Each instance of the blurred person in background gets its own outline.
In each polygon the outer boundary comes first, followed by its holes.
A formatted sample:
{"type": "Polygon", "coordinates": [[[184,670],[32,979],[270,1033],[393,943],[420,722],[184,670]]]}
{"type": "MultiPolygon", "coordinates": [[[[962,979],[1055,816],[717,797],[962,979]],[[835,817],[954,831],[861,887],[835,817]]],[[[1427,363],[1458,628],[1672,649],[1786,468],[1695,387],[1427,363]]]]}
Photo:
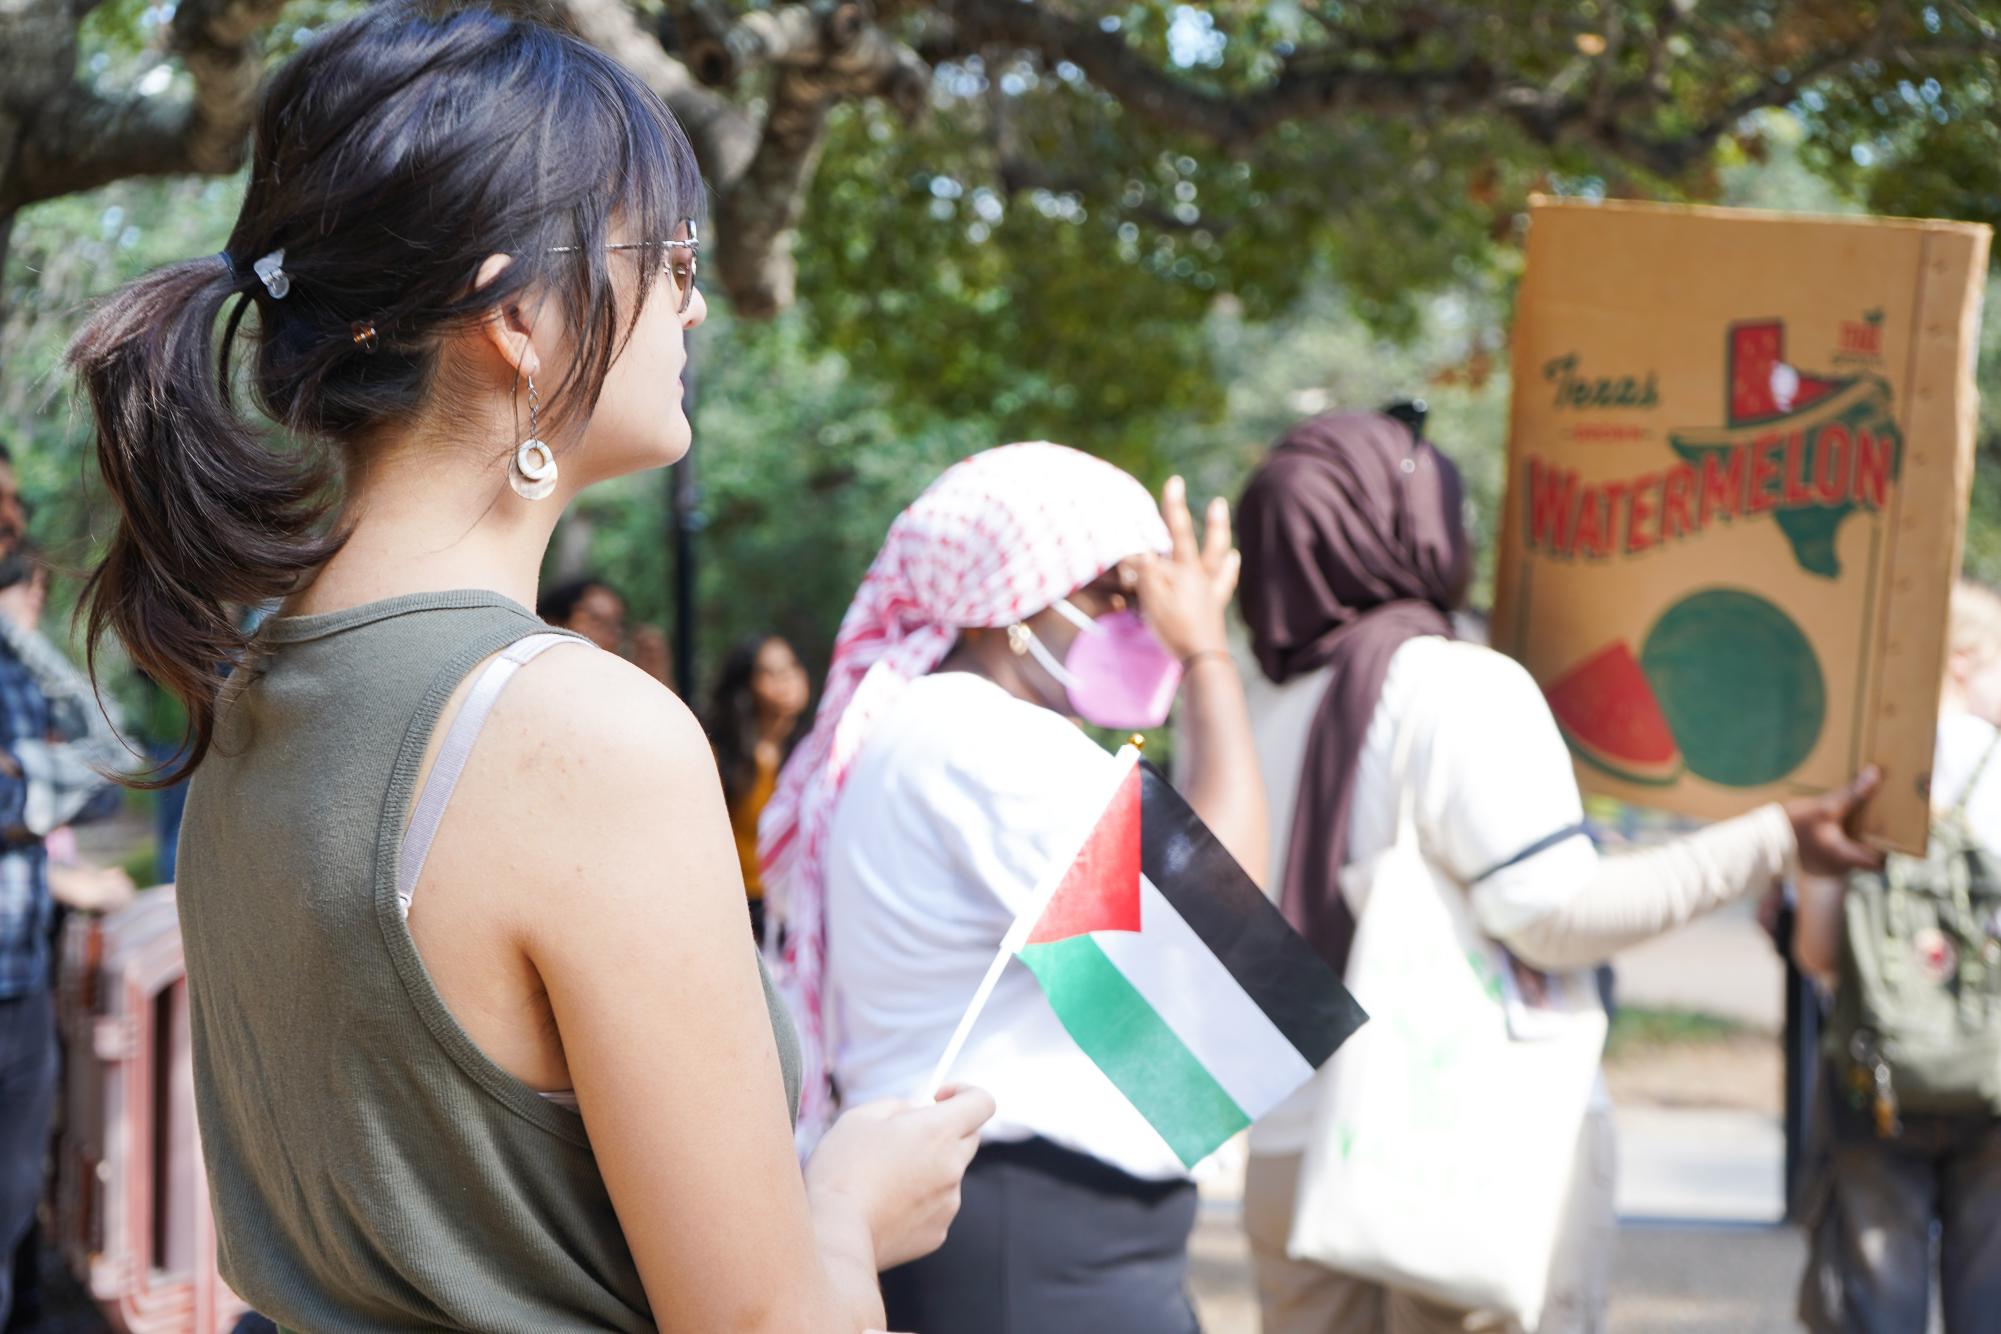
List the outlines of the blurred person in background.
{"type": "Polygon", "coordinates": [[[0,1327],[12,1311],[16,1250],[31,1228],[39,1198],[57,1074],[57,1038],[52,1000],[53,938],[55,913],[46,836],[60,825],[83,814],[106,791],[116,800],[116,788],[97,766],[129,758],[99,711],[88,683],[32,625],[40,618],[46,587],[39,560],[25,550],[26,511],[20,499],[11,452],[0,444],[0,589],[0,1327]]]}
{"type": "Polygon", "coordinates": [[[620,655],[671,689],[675,689],[669,640],[659,627],[644,623],[627,629],[625,600],[612,585],[596,575],[586,575],[555,585],[537,599],[537,614],[550,625],[575,632],[605,651],[620,655]]]}
{"type": "Polygon", "coordinates": [[[780,769],[793,750],[810,700],[809,676],[789,642],[777,635],[757,635],[739,641],[722,660],[709,708],[707,729],[715,751],[747,893],[754,937],[761,944],[764,938],[764,900],[757,855],[758,821],[775,790],[780,769]]]}
{"type": "Polygon", "coordinates": [[[1831,993],[1814,1118],[1817,1163],[1808,1202],[1809,1259],[1801,1290],[1800,1318],[1814,1334],[1925,1334],[1936,1291],[1947,1334],[1983,1334],[2001,1327],[2001,1013],[1994,970],[2001,961],[2001,673],[2001,596],[1986,586],[1962,579],[1950,595],[1946,663],[1930,788],[1934,811],[1933,845],[1927,858],[1893,856],[1884,877],[1802,878],[1797,886],[1793,956],[1798,967],[1831,993]],[[1936,1106],[1927,1111],[1908,1105],[1928,1093],[1936,1106]]]}
{"type": "MultiPolygon", "coordinates": [[[[1214,501],[1199,545],[1179,478],[1157,505],[1140,483],[1107,462],[1057,444],[1026,443],[985,451],[949,469],[896,519],[842,622],[815,727],[785,768],[761,835],[781,985],[794,992],[809,1061],[803,1120],[825,1109],[829,1086],[810,1058],[821,1055],[843,1100],[918,1097],[1046,865],[1073,856],[1078,819],[1106,801],[1117,762],[1076,721],[1127,731],[1162,726],[1179,685],[1187,801],[1255,878],[1264,853],[1264,813],[1238,674],[1225,647],[1224,615],[1237,572],[1226,505],[1214,501]]],[[[939,1252],[883,1275],[890,1328],[951,1334],[1189,1334],[1197,1328],[1184,1283],[1197,1194],[1178,1156],[1064,1029],[1027,968],[1006,968],[952,1072],[992,1091],[999,1109],[965,1178],[962,1211],[939,1252]]]]}
{"type": "MultiPolygon", "coordinates": [[[[1355,924],[1337,881],[1342,868],[1386,850],[1395,835],[1399,795],[1391,770],[1401,729],[1415,727],[1406,782],[1422,795],[1414,814],[1422,848],[1433,864],[1465,884],[1478,926],[1527,965],[1552,973],[1578,972],[1746,893],[1761,892],[1793,865],[1830,872],[1881,862],[1843,827],[1874,786],[1873,774],[1834,794],[1771,805],[1650,851],[1601,860],[1587,834],[1570,754],[1536,683],[1515,660],[1452,636],[1471,567],[1457,469],[1405,423],[1375,412],[1335,412],[1300,423],[1277,443],[1249,482],[1237,513],[1244,568],[1239,600],[1257,670],[1248,674],[1249,707],[1271,813],[1268,893],[1337,970],[1345,965],[1355,924]]],[[[1453,1309],[1286,1254],[1303,1156],[1331,1067],[1252,1128],[1245,1210],[1266,1334],[1424,1334],[1503,1327],[1490,1314],[1453,1309]]],[[[1603,1331],[1614,1223],[1612,1133],[1602,1090],[1582,1132],[1576,1162],[1547,1165],[1576,1184],[1540,1330],[1547,1334],[1603,1331]]]]}
{"type": "Polygon", "coordinates": [[[49,567],[36,549],[24,542],[17,546],[13,553],[0,561],[0,614],[16,626],[29,631],[38,631],[47,607],[50,583],[49,567]]]}
{"type": "Polygon", "coordinates": [[[29,787],[23,821],[33,830],[46,830],[55,864],[75,864],[73,835],[60,840],[70,823],[86,823],[113,815],[122,805],[122,791],[110,777],[140,767],[143,753],[125,734],[123,716],[115,700],[98,692],[89,678],[41,628],[47,605],[51,572],[42,551],[24,541],[0,561],[0,643],[24,667],[48,706],[50,729],[43,741],[24,740],[15,747],[29,787]]]}
{"type": "MultiPolygon", "coordinates": [[[[136,757],[126,752],[108,720],[116,714],[116,705],[93,698],[87,681],[39,631],[49,600],[50,568],[35,549],[21,541],[12,554],[0,559],[0,638],[37,667],[35,678],[49,700],[56,738],[68,727],[92,741],[79,749],[92,765],[130,768],[136,757]]],[[[123,867],[92,865],[81,858],[74,826],[65,824],[50,831],[45,840],[49,891],[54,904],[48,928],[53,954],[68,912],[112,913],[132,901],[138,888],[123,867]]],[[[0,1324],[6,1330],[27,1329],[40,1308],[41,1232],[33,1224],[17,1245],[13,1260],[14,1285],[12,1318],[0,1324]]],[[[122,793],[93,769],[77,775],[85,801],[69,818],[80,821],[110,816],[119,808],[122,793]]]]}
{"type": "Polygon", "coordinates": [[[52,740],[76,739],[66,750],[75,760],[66,774],[71,790],[59,799],[53,792],[44,799],[52,809],[44,818],[64,821],[45,836],[51,892],[60,910],[110,912],[130,902],[137,889],[125,869],[87,864],[80,855],[74,824],[110,817],[122,806],[122,792],[106,775],[134,768],[141,756],[124,735],[118,707],[111,699],[98,697],[88,679],[40,629],[49,594],[50,568],[39,551],[24,542],[12,555],[0,560],[0,637],[29,668],[51,709],[52,740]]]}

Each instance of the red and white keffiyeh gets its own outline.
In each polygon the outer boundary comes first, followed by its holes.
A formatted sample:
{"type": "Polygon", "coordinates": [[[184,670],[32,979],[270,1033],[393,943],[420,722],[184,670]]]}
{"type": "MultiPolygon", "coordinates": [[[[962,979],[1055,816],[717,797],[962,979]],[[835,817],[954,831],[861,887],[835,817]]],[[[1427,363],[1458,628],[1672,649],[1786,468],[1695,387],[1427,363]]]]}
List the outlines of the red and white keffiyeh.
{"type": "Polygon", "coordinates": [[[767,910],[783,929],[766,932],[772,972],[800,1030],[803,1072],[798,1136],[802,1151],[811,1148],[830,1116],[828,1028],[824,994],[824,854],[829,828],[846,777],[877,721],[887,715],[908,683],[933,671],[966,627],[1006,627],[1039,612],[1133,555],[1170,550],[1170,538],[1154,500],[1134,478],[1109,463],[1065,446],[1040,442],[1006,445],[973,456],[950,468],[894,521],[840,626],[814,728],[788,761],[760,821],[760,858],[767,910]]]}

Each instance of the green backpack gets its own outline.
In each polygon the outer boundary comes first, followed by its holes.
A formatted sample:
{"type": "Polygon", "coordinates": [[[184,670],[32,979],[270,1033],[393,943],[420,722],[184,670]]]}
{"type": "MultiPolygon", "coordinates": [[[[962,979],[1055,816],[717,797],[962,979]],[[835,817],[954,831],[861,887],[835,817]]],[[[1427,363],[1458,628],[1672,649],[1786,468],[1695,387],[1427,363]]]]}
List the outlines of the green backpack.
{"type": "Polygon", "coordinates": [[[1855,873],[1848,882],[1839,984],[1823,1050],[1849,1106],[1864,1112],[1880,1138],[1899,1135],[1902,1116],[2001,1116],[2001,860],[1976,842],[1966,818],[1966,802],[1996,750],[1990,744],[1953,808],[1934,821],[1926,857],[1892,854],[1882,873],[1855,873]]]}

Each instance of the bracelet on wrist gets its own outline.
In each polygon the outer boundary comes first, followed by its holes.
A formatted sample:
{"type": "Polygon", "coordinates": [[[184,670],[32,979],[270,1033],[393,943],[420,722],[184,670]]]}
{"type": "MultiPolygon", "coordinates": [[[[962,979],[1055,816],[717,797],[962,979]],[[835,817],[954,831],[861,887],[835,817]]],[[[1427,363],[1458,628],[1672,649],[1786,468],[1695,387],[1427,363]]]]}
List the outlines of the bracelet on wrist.
{"type": "Polygon", "coordinates": [[[1234,666],[1234,660],[1229,651],[1224,649],[1206,649],[1197,651],[1182,658],[1181,661],[1184,673],[1189,672],[1204,659],[1214,658],[1234,666]]]}

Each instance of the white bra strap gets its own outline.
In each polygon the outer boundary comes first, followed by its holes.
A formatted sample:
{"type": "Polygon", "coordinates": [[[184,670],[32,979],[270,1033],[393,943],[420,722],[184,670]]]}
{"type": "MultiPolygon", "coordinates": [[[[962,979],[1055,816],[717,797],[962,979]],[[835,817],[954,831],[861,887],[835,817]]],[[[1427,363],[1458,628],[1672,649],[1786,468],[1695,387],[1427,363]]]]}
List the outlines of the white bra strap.
{"type": "Polygon", "coordinates": [[[482,669],[448,729],[414,807],[398,858],[397,895],[405,917],[409,914],[413,893],[444,813],[490,711],[515,673],[542,652],[559,644],[584,642],[568,635],[544,632],[528,635],[503,650],[482,669]]]}

